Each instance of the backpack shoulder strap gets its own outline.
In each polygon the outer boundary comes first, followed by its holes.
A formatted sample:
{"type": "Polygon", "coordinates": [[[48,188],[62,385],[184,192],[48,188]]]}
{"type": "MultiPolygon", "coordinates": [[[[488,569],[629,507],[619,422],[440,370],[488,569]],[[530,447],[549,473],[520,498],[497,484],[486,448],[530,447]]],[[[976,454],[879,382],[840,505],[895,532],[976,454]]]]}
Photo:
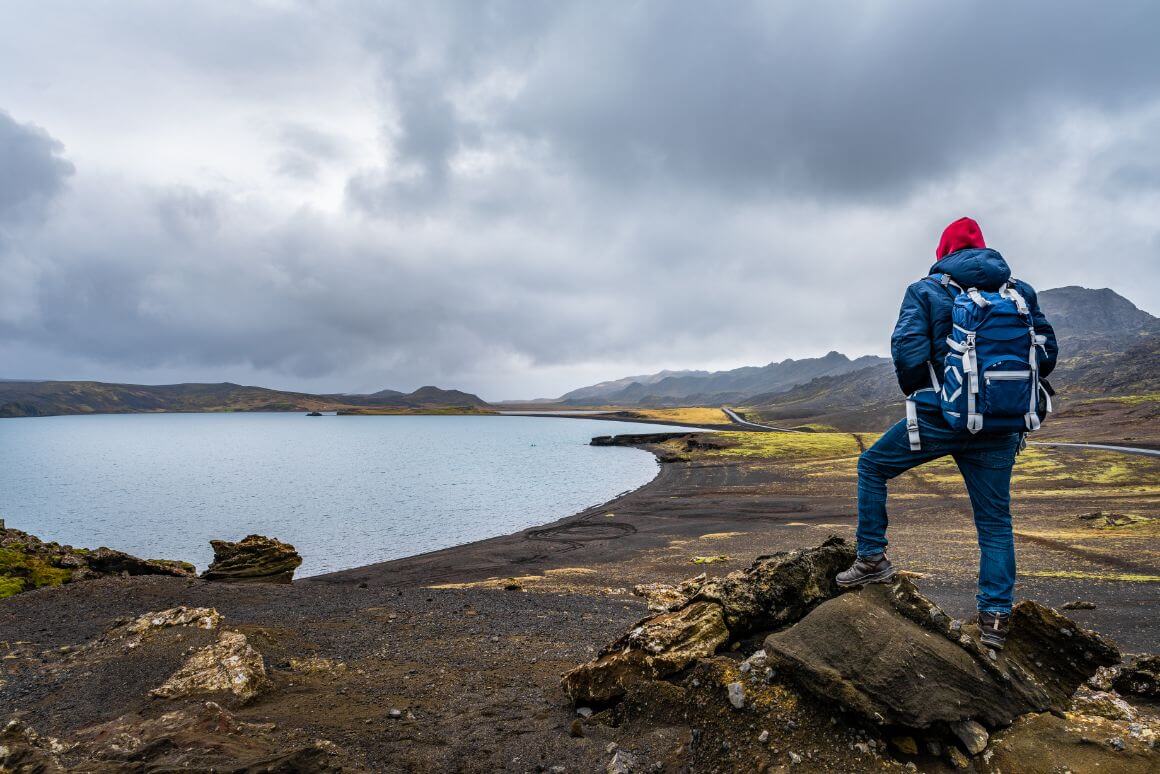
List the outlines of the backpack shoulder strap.
{"type": "Polygon", "coordinates": [[[949,274],[944,273],[935,275],[927,275],[924,279],[929,280],[942,287],[953,300],[959,294],[963,292],[963,288],[951,278],[949,274]],[[954,292],[949,288],[955,288],[954,292]]]}
{"type": "Polygon", "coordinates": [[[1020,314],[1030,318],[1030,312],[1029,307],[1021,294],[1016,289],[1013,283],[1005,283],[1001,288],[999,292],[1000,296],[1008,298],[1014,302],[1020,314]]]}

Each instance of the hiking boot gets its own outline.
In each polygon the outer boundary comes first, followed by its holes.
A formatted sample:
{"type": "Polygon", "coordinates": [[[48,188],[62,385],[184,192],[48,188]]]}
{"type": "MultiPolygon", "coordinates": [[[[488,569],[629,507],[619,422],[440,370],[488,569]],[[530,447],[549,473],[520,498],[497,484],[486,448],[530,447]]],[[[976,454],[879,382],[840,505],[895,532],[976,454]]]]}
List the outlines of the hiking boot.
{"type": "Polygon", "coordinates": [[[858,557],[853,565],[848,569],[838,574],[835,579],[838,586],[845,587],[859,586],[870,583],[879,583],[888,581],[895,575],[895,570],[884,553],[873,556],[858,557]]]}
{"type": "Polygon", "coordinates": [[[982,644],[997,650],[1003,649],[1010,625],[1010,614],[978,612],[978,623],[980,631],[980,640],[982,644]]]}

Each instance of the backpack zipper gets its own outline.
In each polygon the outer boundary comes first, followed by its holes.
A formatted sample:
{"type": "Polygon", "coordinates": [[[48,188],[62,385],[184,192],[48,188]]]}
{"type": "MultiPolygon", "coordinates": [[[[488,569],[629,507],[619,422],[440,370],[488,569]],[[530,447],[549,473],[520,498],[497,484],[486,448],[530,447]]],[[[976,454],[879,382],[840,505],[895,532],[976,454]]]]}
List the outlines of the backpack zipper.
{"type": "Polygon", "coordinates": [[[986,381],[997,380],[1026,380],[1030,378],[1031,371],[1005,371],[988,373],[984,377],[986,381]]]}

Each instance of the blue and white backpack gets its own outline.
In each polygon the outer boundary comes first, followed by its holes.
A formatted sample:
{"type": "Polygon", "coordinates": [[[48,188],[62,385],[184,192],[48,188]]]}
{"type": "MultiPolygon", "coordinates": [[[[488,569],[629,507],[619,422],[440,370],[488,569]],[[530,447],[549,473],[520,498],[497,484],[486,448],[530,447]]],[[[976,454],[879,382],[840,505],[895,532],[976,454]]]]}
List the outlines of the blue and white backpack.
{"type": "MultiPolygon", "coordinates": [[[[935,391],[944,417],[951,428],[971,432],[1030,432],[1040,428],[1040,395],[1047,414],[1051,412],[1050,396],[1039,380],[1037,350],[1046,343],[1046,337],[1036,333],[1029,306],[1015,288],[1005,282],[996,292],[980,291],[973,287],[965,290],[944,273],[931,278],[957,292],[952,311],[952,334],[947,339],[949,350],[943,361],[941,385],[934,366],[929,363],[932,386],[917,392],[935,391]]],[[[907,400],[907,425],[911,449],[920,450],[916,405],[913,393],[907,400]]]]}

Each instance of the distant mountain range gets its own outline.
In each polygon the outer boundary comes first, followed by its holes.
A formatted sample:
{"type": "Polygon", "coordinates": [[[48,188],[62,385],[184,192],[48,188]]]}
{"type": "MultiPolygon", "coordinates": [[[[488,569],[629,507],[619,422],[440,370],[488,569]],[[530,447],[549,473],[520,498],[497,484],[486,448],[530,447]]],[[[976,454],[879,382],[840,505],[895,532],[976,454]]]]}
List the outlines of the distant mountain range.
{"type": "Polygon", "coordinates": [[[838,375],[889,362],[885,357],[865,356],[852,360],[839,352],[833,351],[820,358],[788,359],[758,367],[744,367],[723,371],[662,371],[651,375],[628,377],[577,389],[563,395],[556,402],[571,405],[651,406],[684,405],[716,405],[737,402],[754,395],[781,392],[819,377],[838,375]]]}
{"type": "MultiPolygon", "coordinates": [[[[1070,286],[1042,291],[1038,295],[1040,307],[1057,332],[1061,351],[1059,363],[1049,380],[1061,395],[1056,406],[1066,406],[1070,400],[1116,396],[1143,396],[1160,394],[1160,320],[1110,289],[1092,289],[1070,286]]],[[[780,424],[827,424],[845,428],[882,429],[900,418],[902,399],[891,364],[885,363],[837,377],[823,376],[782,392],[748,396],[744,403],[756,417],[780,424]]]]}
{"type": "Polygon", "coordinates": [[[369,395],[347,394],[308,394],[226,383],[209,384],[191,383],[152,386],[81,381],[18,381],[0,380],[0,417],[43,416],[67,414],[106,413],[270,411],[322,411],[352,409],[411,410],[486,409],[489,404],[473,394],[427,386],[408,394],[392,390],[383,390],[369,395]]]}
{"type": "MultiPolygon", "coordinates": [[[[745,406],[757,416],[776,423],[817,423],[873,429],[885,426],[897,415],[902,400],[889,359],[870,355],[852,359],[835,351],[822,357],[784,360],[763,366],[712,372],[695,370],[665,371],[608,381],[574,390],[550,403],[574,406],[622,406],[626,407],[722,405],[745,406]]],[[[366,411],[487,410],[491,406],[474,394],[428,386],[407,394],[389,389],[370,394],[308,394],[226,383],[146,386],[85,381],[20,381],[0,379],[0,417],[90,413],[238,411],[366,411]]],[[[1061,344],[1061,360],[1050,380],[1062,396],[1154,395],[1160,393],[1160,320],[1111,290],[1071,286],[1039,292],[1039,304],[1055,328],[1061,344]]]]}

